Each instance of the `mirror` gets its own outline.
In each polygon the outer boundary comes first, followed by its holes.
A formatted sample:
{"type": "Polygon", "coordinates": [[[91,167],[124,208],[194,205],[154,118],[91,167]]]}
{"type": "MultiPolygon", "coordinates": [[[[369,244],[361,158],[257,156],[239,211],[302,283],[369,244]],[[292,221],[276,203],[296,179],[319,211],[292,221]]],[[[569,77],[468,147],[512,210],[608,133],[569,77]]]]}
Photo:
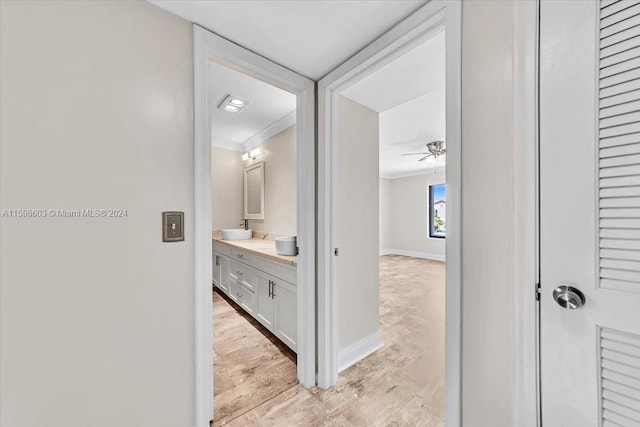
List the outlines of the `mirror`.
{"type": "Polygon", "coordinates": [[[244,219],[264,219],[264,162],[259,162],[245,168],[244,173],[244,219]]]}

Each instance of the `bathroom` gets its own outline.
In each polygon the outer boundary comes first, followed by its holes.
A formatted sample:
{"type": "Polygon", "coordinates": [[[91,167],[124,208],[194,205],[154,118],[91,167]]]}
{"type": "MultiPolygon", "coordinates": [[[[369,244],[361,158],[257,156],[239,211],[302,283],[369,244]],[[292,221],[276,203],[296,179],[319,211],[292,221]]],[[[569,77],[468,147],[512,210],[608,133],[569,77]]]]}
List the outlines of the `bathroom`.
{"type": "Polygon", "coordinates": [[[296,95],[219,64],[210,64],[213,84],[210,90],[211,131],[212,151],[211,159],[213,271],[213,318],[215,425],[221,425],[297,384],[297,241],[296,95]]]}

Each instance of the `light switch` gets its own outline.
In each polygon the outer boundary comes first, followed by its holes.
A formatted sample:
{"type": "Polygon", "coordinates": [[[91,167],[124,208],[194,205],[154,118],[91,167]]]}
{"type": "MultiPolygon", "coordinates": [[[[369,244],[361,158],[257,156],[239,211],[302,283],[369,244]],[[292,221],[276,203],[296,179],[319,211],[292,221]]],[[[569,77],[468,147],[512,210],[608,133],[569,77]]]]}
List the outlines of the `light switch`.
{"type": "Polygon", "coordinates": [[[184,212],[162,212],[163,222],[163,242],[167,242],[184,241],[184,212]]]}

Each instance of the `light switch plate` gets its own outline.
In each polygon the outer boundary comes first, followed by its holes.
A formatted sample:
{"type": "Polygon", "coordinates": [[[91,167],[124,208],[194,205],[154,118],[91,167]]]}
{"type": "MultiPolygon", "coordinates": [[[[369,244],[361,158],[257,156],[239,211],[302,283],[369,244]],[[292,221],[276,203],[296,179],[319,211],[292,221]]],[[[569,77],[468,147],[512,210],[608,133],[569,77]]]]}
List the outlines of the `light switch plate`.
{"type": "Polygon", "coordinates": [[[163,228],[163,242],[169,242],[184,241],[184,212],[171,211],[173,212],[163,212],[162,214],[163,222],[162,220],[163,228]]]}

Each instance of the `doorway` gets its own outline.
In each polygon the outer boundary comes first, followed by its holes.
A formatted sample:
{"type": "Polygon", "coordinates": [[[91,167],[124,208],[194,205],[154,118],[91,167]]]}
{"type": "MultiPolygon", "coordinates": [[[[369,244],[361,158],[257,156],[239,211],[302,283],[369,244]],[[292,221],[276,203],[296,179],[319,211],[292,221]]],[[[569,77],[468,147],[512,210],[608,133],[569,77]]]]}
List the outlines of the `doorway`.
{"type": "MultiPolygon", "coordinates": [[[[294,325],[293,330],[283,328],[281,336],[294,337],[297,359],[296,378],[304,387],[315,385],[315,176],[307,172],[315,169],[314,107],[315,103],[313,82],[195,25],[194,30],[194,87],[195,107],[194,111],[195,133],[194,161],[195,215],[195,314],[196,425],[204,425],[213,419],[214,395],[213,375],[211,286],[213,280],[214,264],[212,238],[212,149],[211,145],[212,127],[212,112],[220,106],[221,99],[215,99],[211,69],[215,64],[240,72],[244,75],[266,83],[295,96],[296,225],[297,247],[296,268],[279,268],[266,262],[259,265],[244,265],[253,256],[250,251],[240,248],[228,248],[229,283],[238,303],[246,312],[250,312],[262,289],[268,290],[265,300],[276,301],[274,297],[288,307],[295,304],[296,310],[284,310],[287,325],[294,325]],[[295,293],[289,286],[295,282],[295,293]]],[[[252,312],[252,318],[258,318],[257,312],[252,312]]],[[[252,149],[247,153],[253,159],[252,149]]],[[[263,262],[257,256],[255,262],[263,262]]],[[[244,214],[244,219],[253,218],[244,214]]]]}
{"type": "Polygon", "coordinates": [[[211,103],[215,108],[211,111],[212,183],[213,293],[212,295],[214,364],[214,426],[226,424],[297,384],[296,276],[297,258],[295,250],[277,249],[278,242],[292,240],[297,233],[296,183],[296,95],[219,64],[211,63],[211,103]]]}
{"type": "MultiPolygon", "coordinates": [[[[377,70],[359,79],[352,79],[349,85],[335,92],[336,100],[332,118],[335,125],[336,179],[340,184],[336,189],[336,245],[340,251],[335,260],[335,276],[338,304],[338,331],[340,385],[358,372],[373,367],[386,373],[383,386],[368,378],[363,381],[363,387],[402,389],[419,402],[424,414],[413,413],[418,418],[444,420],[445,278],[446,199],[445,165],[446,161],[445,31],[438,31],[377,70]]],[[[398,413],[385,415],[387,422],[397,421],[398,413]]]]}
{"type": "MultiPolygon", "coordinates": [[[[447,78],[445,93],[446,107],[447,166],[446,171],[447,197],[446,227],[447,233],[446,258],[446,312],[444,322],[446,326],[445,347],[446,419],[454,425],[460,421],[460,165],[460,4],[456,2],[435,2],[429,3],[386,35],[369,46],[319,82],[319,209],[321,216],[319,222],[319,250],[318,329],[319,333],[318,378],[320,387],[330,387],[337,383],[339,370],[349,358],[340,348],[340,330],[352,331],[351,326],[341,328],[340,311],[344,312],[357,295],[348,295],[349,299],[342,299],[339,281],[339,266],[343,252],[339,242],[352,242],[345,235],[355,232],[353,238],[369,242],[366,251],[368,262],[367,273],[350,280],[378,282],[377,268],[379,252],[378,239],[371,243],[370,236],[356,231],[362,224],[371,222],[371,216],[375,218],[374,237],[378,236],[377,197],[376,204],[366,203],[353,215],[349,223],[344,223],[344,212],[339,212],[339,193],[347,190],[340,172],[340,161],[345,161],[344,151],[352,148],[335,142],[342,131],[351,142],[374,137],[360,133],[349,134],[336,119],[336,110],[348,111],[352,107],[344,104],[341,92],[438,34],[446,30],[445,51],[445,67],[447,78]]],[[[379,178],[377,168],[378,158],[370,159],[371,151],[360,150],[356,153],[348,152],[352,156],[364,156],[377,167],[375,171],[368,171],[367,180],[351,186],[352,202],[361,198],[367,182],[375,187],[379,178]]],[[[377,350],[382,344],[374,331],[369,333],[369,339],[362,340],[350,348],[356,361],[377,350]]],[[[375,293],[366,297],[377,309],[378,299],[375,293]]],[[[357,318],[359,325],[366,319],[369,325],[375,325],[377,319],[357,318]]],[[[357,276],[360,272],[359,264],[351,267],[357,276]]]]}

